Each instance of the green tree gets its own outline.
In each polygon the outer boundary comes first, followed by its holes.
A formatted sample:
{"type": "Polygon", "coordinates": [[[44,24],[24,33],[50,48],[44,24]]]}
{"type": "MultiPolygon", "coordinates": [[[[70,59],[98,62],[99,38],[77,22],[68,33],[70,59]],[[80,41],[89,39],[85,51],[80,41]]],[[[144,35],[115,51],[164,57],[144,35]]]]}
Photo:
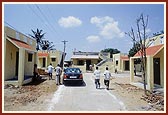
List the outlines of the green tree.
{"type": "Polygon", "coordinates": [[[140,49],[140,45],[137,41],[137,43],[135,43],[131,49],[129,51],[128,57],[133,57],[140,49]]]}
{"type": "Polygon", "coordinates": [[[41,49],[44,50],[54,50],[55,49],[53,44],[54,43],[44,39],[44,35],[46,34],[41,32],[44,30],[39,30],[37,27],[37,31],[31,30],[33,34],[34,35],[30,35],[29,33],[29,37],[30,36],[35,39],[36,39],[36,44],[37,42],[36,49],[37,51],[41,49]]]}
{"type": "Polygon", "coordinates": [[[110,58],[112,58],[112,55],[118,53],[119,53],[121,52],[117,49],[110,48],[106,48],[106,49],[100,51],[103,52],[109,53],[110,51],[110,58]]]}
{"type": "Polygon", "coordinates": [[[42,42],[44,38],[45,33],[42,33],[43,30],[39,30],[37,27],[37,31],[31,30],[33,34],[33,35],[30,34],[28,35],[35,39],[37,44],[36,45],[36,49],[37,51],[40,50],[40,46],[42,45],[42,42]]]}
{"type": "Polygon", "coordinates": [[[43,40],[41,44],[42,50],[54,50],[55,49],[53,43],[54,42],[50,42],[47,40],[43,40]]]}

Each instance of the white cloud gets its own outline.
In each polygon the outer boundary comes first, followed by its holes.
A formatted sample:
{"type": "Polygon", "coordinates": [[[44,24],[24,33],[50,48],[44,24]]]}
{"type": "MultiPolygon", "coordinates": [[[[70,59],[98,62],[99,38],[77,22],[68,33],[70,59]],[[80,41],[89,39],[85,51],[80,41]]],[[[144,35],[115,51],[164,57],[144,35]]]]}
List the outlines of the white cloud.
{"type": "Polygon", "coordinates": [[[149,29],[146,29],[146,32],[149,33],[151,32],[151,29],[147,28],[149,29]]]}
{"type": "Polygon", "coordinates": [[[61,27],[68,28],[80,26],[82,23],[83,22],[79,19],[75,17],[71,16],[67,17],[61,17],[58,21],[58,23],[61,27]]]}
{"type": "Polygon", "coordinates": [[[109,23],[105,25],[100,32],[100,36],[101,35],[106,38],[109,39],[116,38],[120,38],[124,37],[124,32],[121,32],[116,23],[109,23]]]}
{"type": "Polygon", "coordinates": [[[96,17],[92,17],[90,21],[92,24],[96,24],[96,26],[101,27],[103,27],[106,23],[110,23],[114,22],[114,19],[108,16],[102,17],[101,18],[94,16],[96,17]]]}
{"type": "Polygon", "coordinates": [[[94,16],[96,17],[92,17],[90,21],[91,23],[96,25],[100,30],[99,34],[105,38],[108,39],[116,38],[120,38],[124,37],[124,32],[122,32],[118,26],[118,22],[116,21],[112,18],[108,16],[102,17],[98,17],[94,16]]]}
{"type": "Polygon", "coordinates": [[[93,36],[89,36],[85,39],[89,41],[88,42],[92,43],[96,43],[101,41],[100,40],[99,36],[97,36],[91,35],[93,36]]]}
{"type": "MultiPolygon", "coordinates": [[[[151,31],[151,29],[149,28],[148,29],[147,27],[146,32],[148,35],[151,31]]],[[[142,33],[145,31],[143,30],[139,31],[142,33]]]]}

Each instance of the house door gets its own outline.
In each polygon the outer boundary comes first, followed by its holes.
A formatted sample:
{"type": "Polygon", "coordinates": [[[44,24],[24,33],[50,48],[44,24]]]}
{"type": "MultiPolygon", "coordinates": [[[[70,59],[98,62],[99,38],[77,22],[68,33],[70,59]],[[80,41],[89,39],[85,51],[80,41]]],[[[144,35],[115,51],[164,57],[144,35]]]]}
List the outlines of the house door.
{"type": "Polygon", "coordinates": [[[154,84],[156,84],[160,85],[160,58],[154,58],[153,63],[154,61],[154,84]]]}
{"type": "Polygon", "coordinates": [[[16,55],[16,63],[15,72],[15,76],[18,76],[18,72],[19,62],[19,52],[17,50],[16,55]]]}
{"type": "Polygon", "coordinates": [[[129,70],[129,61],[125,61],[125,70],[129,70]]]}
{"type": "Polygon", "coordinates": [[[91,64],[91,60],[86,60],[86,70],[90,70],[90,67],[89,67],[91,64]]]}
{"type": "Polygon", "coordinates": [[[46,60],[47,59],[43,58],[43,63],[42,67],[46,67],[46,60]]]}

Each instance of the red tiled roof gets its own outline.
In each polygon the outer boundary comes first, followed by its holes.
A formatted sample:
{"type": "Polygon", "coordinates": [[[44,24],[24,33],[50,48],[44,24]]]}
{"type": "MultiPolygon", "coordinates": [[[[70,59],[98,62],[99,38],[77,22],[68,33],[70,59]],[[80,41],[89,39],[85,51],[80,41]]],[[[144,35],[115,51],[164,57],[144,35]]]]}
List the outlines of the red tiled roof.
{"type": "Polygon", "coordinates": [[[121,58],[120,56],[121,60],[129,60],[129,57],[127,56],[121,56],[121,58]]]}
{"type": "Polygon", "coordinates": [[[14,38],[9,37],[12,41],[13,42],[18,46],[24,48],[31,50],[33,50],[33,48],[28,44],[22,41],[18,40],[14,38]]]}
{"type": "MultiPolygon", "coordinates": [[[[149,47],[146,49],[146,55],[149,56],[149,55],[152,56],[157,55],[155,54],[159,52],[157,51],[160,51],[163,47],[165,45],[162,44],[160,45],[149,47]]],[[[140,54],[140,51],[138,52],[133,56],[136,57],[140,56],[141,52],[140,54]]]]}
{"type": "Polygon", "coordinates": [[[38,56],[42,57],[46,57],[50,54],[46,53],[38,53],[38,56]]]}

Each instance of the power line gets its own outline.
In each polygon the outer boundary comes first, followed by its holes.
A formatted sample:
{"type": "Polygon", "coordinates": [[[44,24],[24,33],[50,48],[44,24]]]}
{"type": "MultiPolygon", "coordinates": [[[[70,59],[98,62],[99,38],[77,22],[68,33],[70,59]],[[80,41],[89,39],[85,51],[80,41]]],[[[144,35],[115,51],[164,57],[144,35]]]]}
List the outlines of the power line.
{"type": "MultiPolygon", "coordinates": [[[[10,24],[8,22],[4,21],[5,25],[6,24],[17,32],[20,33],[25,36],[27,37],[29,36],[24,33],[19,31],[14,27],[10,24]]],[[[33,39],[34,39],[34,38],[33,37],[33,39]]]]}
{"type": "MultiPolygon", "coordinates": [[[[48,6],[47,4],[46,6],[49,13],[47,14],[51,14],[50,15],[51,18],[54,22],[55,20],[51,12],[52,12],[48,6]]],[[[59,34],[62,32],[58,32],[59,36],[62,38],[63,38],[62,35],[63,34],[59,34]]],[[[56,33],[57,31],[55,27],[56,33]]]]}
{"type": "Polygon", "coordinates": [[[45,19],[44,21],[42,17],[41,19],[41,17],[28,3],[28,6],[30,9],[38,18],[43,24],[41,25],[45,25],[48,29],[52,31],[52,29],[48,27],[49,26],[45,23],[45,19]]]}
{"type": "Polygon", "coordinates": [[[4,21],[6,24],[15,30],[19,32],[17,29],[10,24],[8,22],[4,21]]]}
{"type": "MultiPolygon", "coordinates": [[[[45,19],[44,18],[40,18],[42,17],[35,11],[37,10],[35,10],[31,7],[28,5],[28,6],[32,11],[38,18],[43,24],[41,25],[45,25],[49,30],[54,32],[52,28],[45,23],[45,19]]],[[[39,10],[38,7],[37,9],[39,10]]],[[[36,5],[36,7],[37,7],[37,6],[36,5]]],[[[40,11],[40,13],[41,13],[41,12],[40,11]]],[[[43,17],[44,17],[44,16],[43,15],[43,17]]]]}
{"type": "MultiPolygon", "coordinates": [[[[28,6],[33,12],[37,17],[41,17],[37,14],[39,13],[36,13],[34,9],[28,5],[28,6]]],[[[39,19],[43,22],[44,22],[42,18],[37,18],[39,19]]]]}
{"type": "MultiPolygon", "coordinates": [[[[56,31],[54,31],[56,29],[52,26],[52,24],[49,23],[50,21],[46,18],[45,14],[42,11],[40,8],[37,4],[34,4],[36,8],[37,8],[36,10],[31,7],[30,7],[30,5],[28,5],[30,9],[33,11],[33,13],[38,17],[38,19],[40,19],[41,22],[44,23],[42,25],[45,25],[50,31],[52,31],[54,34],[56,31]],[[38,9],[39,13],[37,13],[37,9],[38,9]],[[49,25],[46,24],[46,21],[49,25]],[[41,13],[39,14],[39,13],[41,13]],[[41,14],[41,15],[40,15],[41,14]],[[41,17],[42,16],[42,17],[41,17]]],[[[55,44],[55,43],[54,44],[55,44]]]]}
{"type": "MultiPolygon", "coordinates": [[[[40,12],[48,23],[51,27],[51,28],[56,31],[52,31],[55,32],[57,31],[54,27],[50,22],[46,16],[42,11],[40,7],[36,4],[35,5],[40,12]]],[[[60,35],[60,37],[61,37],[61,36],[60,35]]]]}

